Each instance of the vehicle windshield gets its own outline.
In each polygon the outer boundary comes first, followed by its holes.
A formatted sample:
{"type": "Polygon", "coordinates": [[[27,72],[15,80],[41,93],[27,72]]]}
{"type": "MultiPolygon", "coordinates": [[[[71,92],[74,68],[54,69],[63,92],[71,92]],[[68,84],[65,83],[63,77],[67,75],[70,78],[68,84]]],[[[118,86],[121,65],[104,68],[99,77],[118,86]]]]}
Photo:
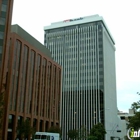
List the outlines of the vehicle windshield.
{"type": "Polygon", "coordinates": [[[40,139],[41,135],[35,135],[35,139],[40,139]]]}
{"type": "Polygon", "coordinates": [[[50,140],[50,136],[42,135],[35,135],[35,139],[44,140],[50,140]]]}
{"type": "Polygon", "coordinates": [[[42,135],[41,140],[50,140],[50,136],[42,135]]]}

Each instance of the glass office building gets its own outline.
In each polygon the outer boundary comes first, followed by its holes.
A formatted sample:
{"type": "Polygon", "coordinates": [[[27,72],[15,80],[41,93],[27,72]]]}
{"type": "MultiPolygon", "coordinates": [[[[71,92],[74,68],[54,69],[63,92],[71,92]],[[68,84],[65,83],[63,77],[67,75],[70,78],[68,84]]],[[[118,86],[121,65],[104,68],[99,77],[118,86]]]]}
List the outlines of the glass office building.
{"type": "Polygon", "coordinates": [[[44,27],[45,34],[44,39],[44,43],[47,48],[49,48],[55,61],[62,65],[63,71],[62,90],[61,117],[62,139],[65,140],[67,139],[67,131],[74,129],[79,129],[82,125],[89,131],[95,123],[96,124],[99,122],[103,123],[107,131],[106,139],[113,135],[115,126],[114,119],[116,119],[117,115],[116,94],[116,85],[115,62],[115,53],[114,40],[109,31],[102,17],[98,15],[93,16],[83,17],[75,19],[70,19],[59,22],[53,23],[49,26],[44,27]],[[112,119],[109,118],[111,113],[112,119]]]}

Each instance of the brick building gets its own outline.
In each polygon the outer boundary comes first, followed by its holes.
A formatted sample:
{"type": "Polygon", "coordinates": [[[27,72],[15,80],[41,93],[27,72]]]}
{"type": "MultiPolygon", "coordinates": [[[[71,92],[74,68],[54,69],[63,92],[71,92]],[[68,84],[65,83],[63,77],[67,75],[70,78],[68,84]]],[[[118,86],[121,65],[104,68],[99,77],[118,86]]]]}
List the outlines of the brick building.
{"type": "Polygon", "coordinates": [[[7,53],[7,47],[9,39],[10,31],[11,24],[12,14],[13,4],[13,0],[0,0],[0,90],[1,88],[1,83],[4,83],[5,78],[4,67],[5,69],[4,65],[6,60],[7,55],[6,51],[7,53]]]}
{"type": "MultiPolygon", "coordinates": [[[[5,87],[6,89],[5,85],[6,79],[5,67],[7,54],[7,47],[9,39],[11,23],[12,15],[13,4],[13,0],[0,0],[0,96],[1,100],[4,100],[4,96],[3,96],[5,92],[5,87]]],[[[1,115],[0,113],[0,140],[4,140],[2,138],[2,132],[3,128],[2,124],[4,116],[3,116],[4,111],[3,106],[0,106],[0,111],[3,112],[1,115]]]]}
{"type": "Polygon", "coordinates": [[[6,92],[7,96],[6,101],[6,111],[4,123],[4,129],[3,140],[15,140],[16,136],[16,131],[17,123],[28,118],[31,122],[32,126],[36,127],[36,131],[46,131],[51,126],[55,125],[59,125],[60,106],[61,86],[61,66],[54,62],[48,49],[29,34],[18,25],[13,25],[11,29],[10,43],[7,48],[9,55],[7,56],[6,73],[6,92]]]}

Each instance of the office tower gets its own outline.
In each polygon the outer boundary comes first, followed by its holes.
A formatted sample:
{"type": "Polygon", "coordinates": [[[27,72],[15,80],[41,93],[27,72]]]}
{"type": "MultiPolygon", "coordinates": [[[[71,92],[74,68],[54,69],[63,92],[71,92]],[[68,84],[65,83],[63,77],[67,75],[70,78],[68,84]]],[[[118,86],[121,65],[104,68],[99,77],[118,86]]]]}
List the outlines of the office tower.
{"type": "MultiPolygon", "coordinates": [[[[7,47],[9,39],[10,28],[11,24],[12,12],[13,4],[13,0],[0,0],[0,99],[1,97],[3,101],[4,99],[4,98],[3,94],[6,89],[5,90],[6,86],[5,84],[6,82],[6,68],[5,70],[7,55],[8,55],[7,52],[7,47]]],[[[0,130],[0,140],[2,139],[2,135],[3,125],[1,125],[0,130]]],[[[1,117],[0,115],[0,124],[2,123],[4,118],[3,113],[1,117]]],[[[4,106],[2,106],[1,105],[0,110],[4,112],[4,106]]]]}
{"type": "Polygon", "coordinates": [[[61,125],[62,131],[62,139],[65,140],[68,138],[67,134],[68,130],[74,129],[78,129],[82,126],[85,126],[88,131],[92,128],[93,125],[99,122],[104,124],[107,132],[106,139],[108,140],[112,136],[117,135],[115,134],[117,123],[117,119],[116,90],[116,85],[115,62],[115,44],[114,40],[107,27],[103,18],[98,15],[94,15],[92,16],[82,17],[74,19],[70,19],[54,23],[49,26],[44,27],[45,34],[44,39],[44,43],[47,48],[49,48],[55,61],[62,65],[63,70],[62,95],[61,125]]]}
{"type": "Polygon", "coordinates": [[[9,36],[11,24],[12,12],[13,4],[13,0],[0,0],[0,88],[1,90],[1,86],[2,78],[4,83],[5,82],[4,80],[6,79],[3,79],[5,76],[4,70],[5,72],[4,65],[6,60],[7,54],[7,47],[9,39],[9,36]]]}
{"type": "Polygon", "coordinates": [[[61,85],[61,66],[54,61],[53,60],[50,52],[47,48],[34,38],[18,25],[13,25],[11,28],[10,42],[9,47],[9,57],[7,58],[8,62],[7,67],[7,89],[6,93],[7,97],[6,108],[7,112],[5,116],[3,139],[6,140],[14,140],[18,134],[16,130],[17,124],[28,118],[30,121],[32,126],[36,128],[36,131],[47,131],[49,127],[55,125],[59,126],[60,107],[61,85]]]}

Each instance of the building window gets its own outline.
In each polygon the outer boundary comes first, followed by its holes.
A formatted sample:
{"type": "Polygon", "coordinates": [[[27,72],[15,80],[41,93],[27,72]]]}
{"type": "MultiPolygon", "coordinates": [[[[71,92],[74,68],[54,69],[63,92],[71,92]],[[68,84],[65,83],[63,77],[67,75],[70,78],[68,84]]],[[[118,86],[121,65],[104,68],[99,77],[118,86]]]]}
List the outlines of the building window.
{"type": "Polygon", "coordinates": [[[7,9],[7,5],[3,4],[2,5],[1,11],[6,12],[7,9]]]}
{"type": "Polygon", "coordinates": [[[0,25],[5,25],[5,18],[2,18],[1,16],[0,21],[0,25]]]}
{"type": "Polygon", "coordinates": [[[0,31],[0,39],[3,39],[4,33],[0,31]]]}

